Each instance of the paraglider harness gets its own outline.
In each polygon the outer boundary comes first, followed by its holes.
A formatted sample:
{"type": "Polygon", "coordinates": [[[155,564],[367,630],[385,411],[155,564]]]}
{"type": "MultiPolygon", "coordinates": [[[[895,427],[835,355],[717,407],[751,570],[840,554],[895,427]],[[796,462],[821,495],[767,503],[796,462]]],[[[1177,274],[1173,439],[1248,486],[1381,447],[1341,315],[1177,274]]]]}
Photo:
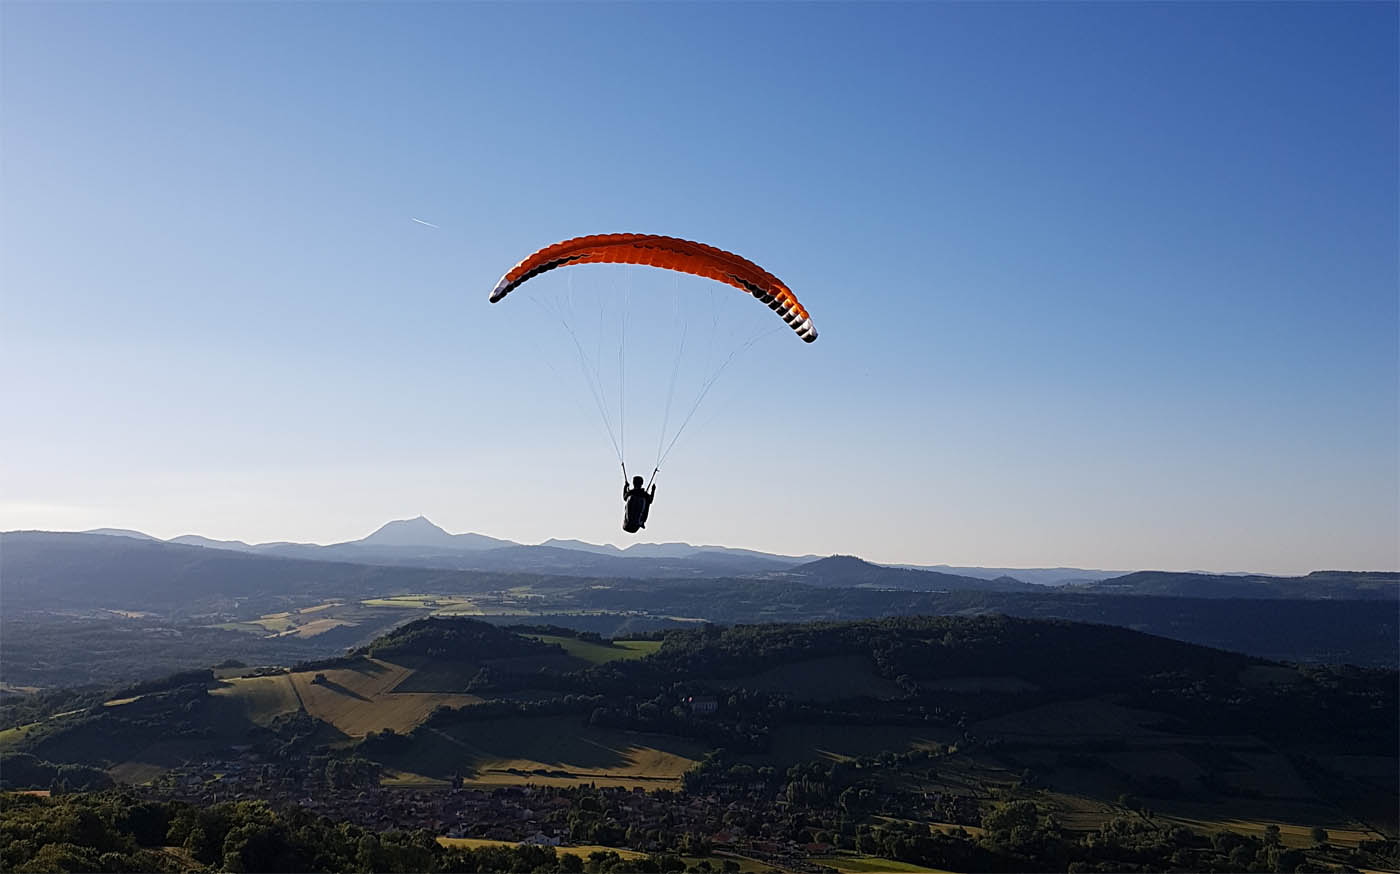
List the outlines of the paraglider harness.
{"type": "MultiPolygon", "coordinates": [[[[654,479],[658,469],[653,471],[651,481],[646,487],[629,484],[626,474],[625,465],[623,465],[624,481],[623,498],[626,503],[622,528],[626,533],[635,533],[645,526],[649,513],[649,509],[655,495],[654,479]]],[[[642,477],[635,477],[639,483],[642,477]]]]}

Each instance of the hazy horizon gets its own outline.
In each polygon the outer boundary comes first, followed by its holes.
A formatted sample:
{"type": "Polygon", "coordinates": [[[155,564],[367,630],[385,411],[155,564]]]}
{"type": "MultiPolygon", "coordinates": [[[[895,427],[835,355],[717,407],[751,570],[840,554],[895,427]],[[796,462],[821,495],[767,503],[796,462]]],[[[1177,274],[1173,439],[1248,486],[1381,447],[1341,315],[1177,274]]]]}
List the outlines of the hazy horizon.
{"type": "Polygon", "coordinates": [[[424,515],[444,528],[534,544],[554,537],[623,546],[618,463],[552,306],[577,310],[612,413],[626,400],[626,465],[645,475],[715,361],[754,334],[662,467],[646,541],[725,545],[787,555],[850,553],[879,563],[1296,573],[1400,567],[1400,8],[1393,4],[911,4],[905,5],[6,4],[1,15],[0,364],[8,374],[0,454],[0,529],[133,528],[156,536],[329,543],[361,538],[387,520],[424,515]],[[542,275],[496,306],[486,299],[500,275],[535,248],[575,235],[626,230],[700,239],[751,258],[787,283],[811,312],[821,339],[805,345],[754,301],[719,284],[645,268],[574,267],[542,275]],[[679,336],[691,351],[669,419],[664,413],[679,336]],[[626,361],[608,345],[613,332],[627,334],[626,361]]]}
{"type": "MultiPolygon", "coordinates": [[[[251,540],[243,537],[216,537],[195,530],[166,535],[128,526],[100,525],[89,528],[64,530],[28,528],[8,529],[5,533],[24,531],[82,534],[88,533],[127,532],[146,535],[166,543],[180,537],[193,536],[224,542],[242,542],[252,546],[277,543],[288,543],[327,546],[355,542],[370,536],[388,525],[422,519],[450,535],[476,534],[525,546],[541,546],[551,541],[566,542],[573,541],[595,546],[611,546],[624,551],[630,546],[640,546],[682,543],[698,548],[718,547],[736,549],[745,549],[768,554],[779,554],[739,544],[705,543],[682,540],[649,540],[644,537],[618,541],[590,541],[578,537],[556,536],[537,541],[526,541],[487,531],[457,531],[440,525],[431,518],[421,515],[389,520],[359,535],[323,540],[308,540],[290,537],[251,540]]],[[[879,559],[857,554],[856,558],[887,566],[958,567],[1015,570],[1064,569],[1129,573],[1137,571],[1159,571],[1183,573],[1228,574],[1275,574],[1281,576],[1302,576],[1314,571],[1396,571],[1394,567],[1348,568],[1323,567],[1287,572],[1275,572],[1244,568],[1226,569],[1203,567],[1179,567],[1133,566],[1111,567],[1086,564],[1034,564],[1010,565],[988,562],[952,562],[946,561],[914,562],[896,558],[879,559]]],[[[810,552],[783,554],[796,558],[808,556],[814,559],[851,553],[810,552]]]]}

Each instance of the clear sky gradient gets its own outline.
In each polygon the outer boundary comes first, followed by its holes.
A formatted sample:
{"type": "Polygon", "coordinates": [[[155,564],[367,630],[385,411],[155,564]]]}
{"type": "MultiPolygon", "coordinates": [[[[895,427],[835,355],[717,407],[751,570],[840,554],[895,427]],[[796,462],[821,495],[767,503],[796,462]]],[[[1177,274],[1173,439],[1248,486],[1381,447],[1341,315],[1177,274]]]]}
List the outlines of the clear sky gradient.
{"type": "Polygon", "coordinates": [[[749,256],[786,280],[812,312],[822,338],[808,347],[782,328],[736,356],[666,462],[647,539],[716,543],[789,553],[852,553],[885,562],[1274,571],[1397,567],[1398,28],[1396,4],[331,4],[7,4],[0,5],[3,75],[0,529],[132,527],[157,535],[328,542],[361,537],[388,519],[424,514],[446,528],[533,542],[559,536],[622,544],[617,462],[555,308],[570,306],[616,412],[621,300],[630,308],[623,369],[629,467],[651,469],[681,325],[689,350],[676,398],[688,398],[725,351],[775,322],[765,308],[727,288],[641,268],[557,270],[494,307],[485,298],[500,274],[531,250],[574,234],[637,230],[700,239],[749,256]]]}

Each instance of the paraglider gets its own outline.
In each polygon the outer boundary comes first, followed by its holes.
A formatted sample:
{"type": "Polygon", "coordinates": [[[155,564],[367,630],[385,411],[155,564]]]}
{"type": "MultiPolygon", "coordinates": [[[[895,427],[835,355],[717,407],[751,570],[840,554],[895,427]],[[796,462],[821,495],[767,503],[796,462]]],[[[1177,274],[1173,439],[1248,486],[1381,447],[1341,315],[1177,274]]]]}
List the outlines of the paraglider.
{"type": "Polygon", "coordinates": [[[640,528],[644,528],[649,514],[650,507],[655,497],[656,487],[654,483],[648,488],[644,488],[642,476],[634,476],[630,487],[624,478],[623,495],[625,506],[623,530],[628,533],[636,533],[640,528]]]}
{"type": "Polygon", "coordinates": [[[540,249],[520,262],[503,276],[491,293],[490,301],[495,304],[528,280],[544,272],[569,265],[593,263],[640,264],[692,274],[716,280],[747,292],[769,306],[807,343],[817,339],[817,332],[807,311],[788,287],[761,267],[737,255],[705,244],[664,236],[636,234],[604,234],[574,238],[540,249]]]}
{"type": "MultiPolygon", "coordinates": [[[[639,234],[603,234],[577,237],[546,246],[526,257],[503,275],[490,294],[490,303],[497,303],[537,275],[562,267],[585,264],[632,264],[649,266],[708,278],[743,291],[770,307],[806,344],[816,340],[817,332],[809,313],[784,282],[756,264],[740,256],[709,245],[667,236],[639,234]]],[[[625,503],[623,530],[630,534],[644,528],[655,493],[654,479],[670,447],[663,452],[658,445],[658,457],[651,483],[644,487],[644,479],[637,475],[628,486],[625,461],[618,439],[612,440],[624,473],[623,499],[625,503]]],[[[691,415],[734,354],[732,353],[702,388],[691,415]]],[[[614,437],[605,406],[595,394],[603,422],[614,437]]],[[[686,417],[671,442],[672,447],[691,416],[686,417]]],[[[564,327],[574,334],[567,322],[564,327]]]]}

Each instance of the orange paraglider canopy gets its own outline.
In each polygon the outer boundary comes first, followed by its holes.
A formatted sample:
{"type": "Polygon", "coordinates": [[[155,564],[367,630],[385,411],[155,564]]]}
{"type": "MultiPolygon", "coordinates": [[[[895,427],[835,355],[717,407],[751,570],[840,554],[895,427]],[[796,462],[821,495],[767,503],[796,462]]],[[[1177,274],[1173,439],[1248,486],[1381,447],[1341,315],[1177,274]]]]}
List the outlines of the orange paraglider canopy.
{"type": "Polygon", "coordinates": [[[566,265],[597,263],[639,264],[688,273],[719,281],[749,293],[769,306],[807,343],[816,340],[817,332],[808,313],[788,287],[773,275],[747,259],[709,245],[665,236],[638,234],[601,234],[574,238],[550,245],[528,256],[503,276],[490,295],[493,304],[536,275],[566,265]]]}

